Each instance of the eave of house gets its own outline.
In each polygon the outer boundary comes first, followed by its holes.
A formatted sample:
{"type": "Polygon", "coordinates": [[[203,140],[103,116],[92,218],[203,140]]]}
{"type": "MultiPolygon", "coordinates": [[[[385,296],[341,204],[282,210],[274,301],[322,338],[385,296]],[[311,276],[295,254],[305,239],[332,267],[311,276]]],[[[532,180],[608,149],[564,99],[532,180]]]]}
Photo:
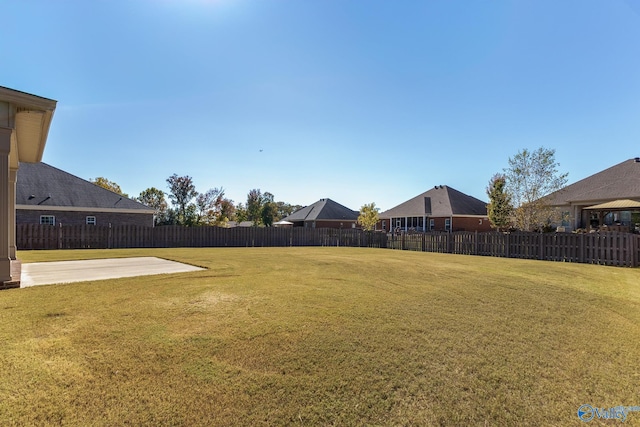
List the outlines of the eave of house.
{"type": "Polygon", "coordinates": [[[15,129],[11,136],[10,167],[17,169],[20,161],[32,163],[41,161],[43,154],[49,130],[57,102],[53,100],[29,94],[0,86],[0,127],[15,129]]]}
{"type": "Polygon", "coordinates": [[[391,216],[379,216],[379,219],[383,219],[408,218],[416,217],[419,218],[424,217],[433,219],[438,218],[487,218],[487,215],[469,214],[460,214],[442,215],[422,214],[420,215],[413,215],[391,216]]]}
{"type": "Polygon", "coordinates": [[[580,200],[568,200],[561,204],[552,204],[551,206],[555,208],[559,208],[571,206],[589,206],[609,202],[614,200],[623,199],[636,199],[640,201],[637,197],[612,197],[610,198],[584,199],[580,200]]]}

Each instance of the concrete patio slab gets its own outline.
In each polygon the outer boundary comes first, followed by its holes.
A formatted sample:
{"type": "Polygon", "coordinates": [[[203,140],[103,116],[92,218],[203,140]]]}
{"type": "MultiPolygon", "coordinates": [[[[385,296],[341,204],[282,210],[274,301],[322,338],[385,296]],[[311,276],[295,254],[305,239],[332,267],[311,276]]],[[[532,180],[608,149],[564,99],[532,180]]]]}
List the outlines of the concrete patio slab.
{"type": "Polygon", "coordinates": [[[135,257],[131,258],[122,258],[34,263],[22,263],[21,287],[100,280],[129,277],[199,271],[204,269],[202,268],[154,257],[135,257]]]}

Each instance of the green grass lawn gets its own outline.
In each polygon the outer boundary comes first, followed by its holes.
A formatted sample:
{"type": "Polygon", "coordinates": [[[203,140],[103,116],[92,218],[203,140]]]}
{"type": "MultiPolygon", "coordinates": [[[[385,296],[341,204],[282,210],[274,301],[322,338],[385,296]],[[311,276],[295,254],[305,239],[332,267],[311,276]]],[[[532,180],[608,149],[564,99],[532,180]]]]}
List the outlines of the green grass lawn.
{"type": "MultiPolygon", "coordinates": [[[[0,425],[121,425],[148,426],[401,425],[500,426],[585,425],[576,415],[581,403],[604,407],[640,405],[640,270],[586,265],[370,249],[338,248],[195,249],[20,252],[23,262],[121,256],[157,256],[209,268],[205,271],[0,291],[0,425]]],[[[640,424],[640,413],[629,413],[626,425],[640,424]]]]}

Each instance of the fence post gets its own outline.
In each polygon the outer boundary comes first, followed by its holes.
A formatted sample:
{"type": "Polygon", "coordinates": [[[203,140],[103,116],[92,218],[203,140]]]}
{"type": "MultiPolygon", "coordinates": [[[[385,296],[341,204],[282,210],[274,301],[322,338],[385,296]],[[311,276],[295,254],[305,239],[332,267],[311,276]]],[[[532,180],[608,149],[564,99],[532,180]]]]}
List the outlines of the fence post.
{"type": "Polygon", "coordinates": [[[479,248],[478,235],[478,231],[476,230],[474,234],[474,255],[478,255],[479,248]]]}
{"type": "Polygon", "coordinates": [[[511,256],[510,249],[511,243],[511,239],[512,233],[508,232],[510,233],[504,234],[502,235],[505,236],[506,236],[505,243],[505,253],[507,258],[510,258],[511,256]]]}
{"type": "Polygon", "coordinates": [[[539,234],[539,242],[538,259],[540,260],[544,260],[544,235],[541,231],[539,234]]]}
{"type": "Polygon", "coordinates": [[[58,224],[57,243],[57,247],[58,249],[62,249],[63,248],[62,245],[62,223],[60,223],[58,224]]]}

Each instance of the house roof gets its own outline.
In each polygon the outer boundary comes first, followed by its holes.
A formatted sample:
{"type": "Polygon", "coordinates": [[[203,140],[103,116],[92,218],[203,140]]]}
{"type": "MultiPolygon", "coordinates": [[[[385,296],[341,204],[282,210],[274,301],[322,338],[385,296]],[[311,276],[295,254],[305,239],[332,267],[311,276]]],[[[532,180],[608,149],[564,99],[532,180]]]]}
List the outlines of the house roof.
{"type": "Polygon", "coordinates": [[[583,208],[589,210],[605,210],[609,209],[613,210],[634,209],[640,209],[640,201],[636,201],[628,199],[622,199],[603,203],[596,205],[583,208]]]}
{"type": "Polygon", "coordinates": [[[434,217],[445,217],[471,215],[487,215],[486,202],[482,201],[445,185],[446,186],[437,186],[403,203],[380,214],[380,218],[415,217],[427,216],[434,217]]]}
{"type": "Polygon", "coordinates": [[[21,163],[17,173],[16,192],[16,208],[21,209],[58,210],[85,210],[109,212],[146,213],[154,213],[154,210],[138,202],[125,197],[49,165],[45,163],[21,163]]]}
{"type": "Polygon", "coordinates": [[[353,221],[357,220],[359,213],[348,208],[328,198],[323,198],[311,205],[301,208],[282,220],[293,222],[325,220],[342,220],[353,221]]]}
{"type": "Polygon", "coordinates": [[[622,199],[631,199],[640,200],[640,158],[625,160],[625,161],[567,186],[556,192],[552,193],[548,196],[552,205],[559,206],[574,203],[585,203],[592,204],[592,202],[604,201],[622,199]]]}

